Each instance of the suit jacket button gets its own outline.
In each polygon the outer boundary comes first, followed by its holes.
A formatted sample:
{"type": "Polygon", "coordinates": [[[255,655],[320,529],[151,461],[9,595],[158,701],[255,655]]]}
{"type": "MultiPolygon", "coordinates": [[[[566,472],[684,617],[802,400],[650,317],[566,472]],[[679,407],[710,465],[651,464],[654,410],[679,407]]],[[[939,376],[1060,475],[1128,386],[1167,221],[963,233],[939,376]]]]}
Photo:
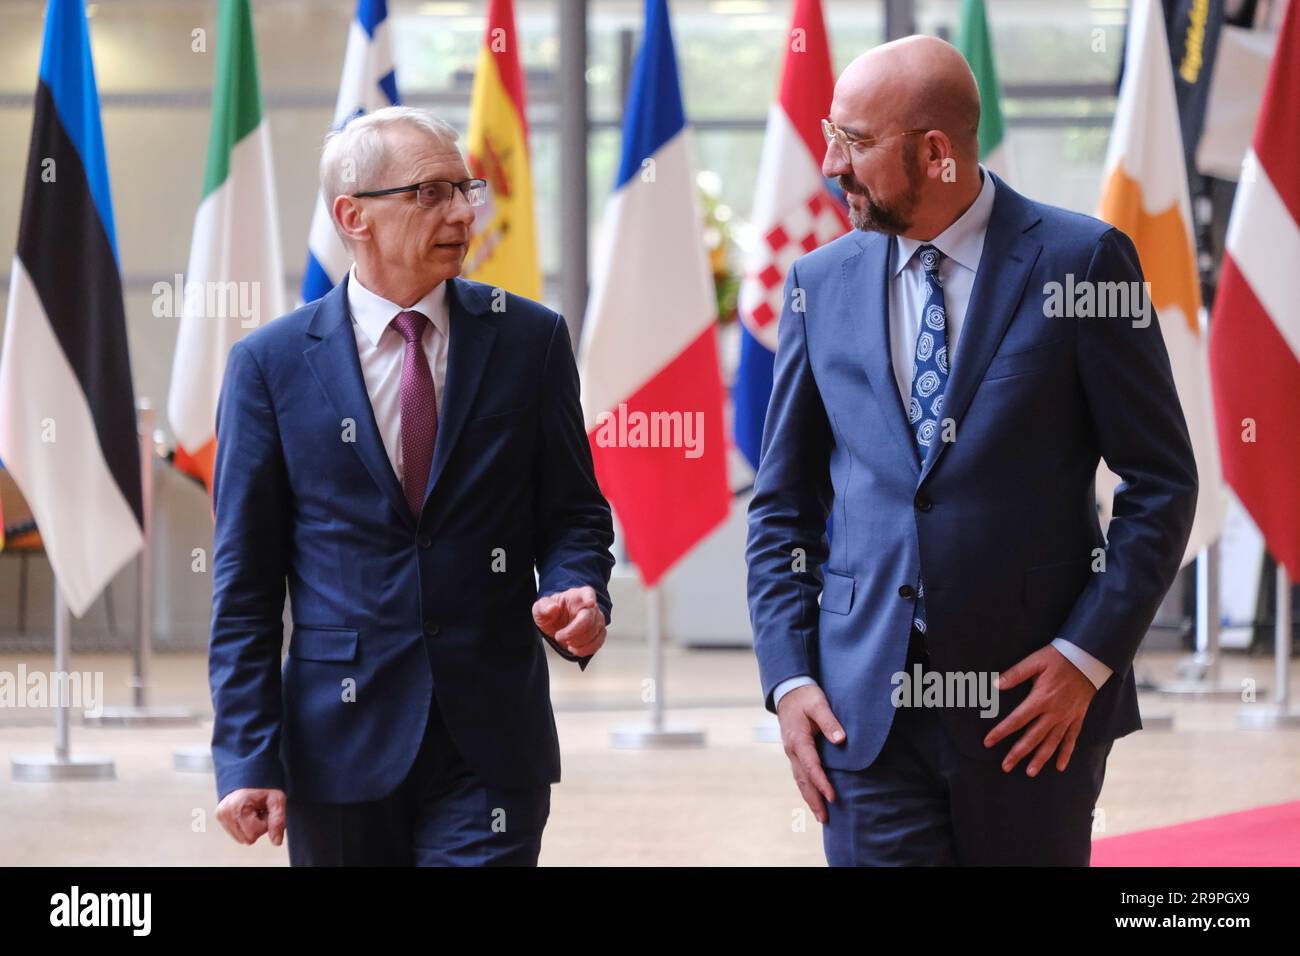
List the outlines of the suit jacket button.
{"type": "Polygon", "coordinates": [[[436,636],[439,632],[439,625],[431,619],[424,622],[424,631],[427,636],[436,636]]]}
{"type": "Polygon", "coordinates": [[[933,507],[932,501],[923,495],[917,497],[915,505],[917,509],[922,512],[930,512],[933,507]]]}
{"type": "Polygon", "coordinates": [[[905,599],[909,599],[915,596],[915,592],[912,586],[905,584],[898,589],[899,596],[905,599]]]}
{"type": "Polygon", "coordinates": [[[422,533],[418,536],[417,541],[418,545],[421,549],[428,550],[432,545],[431,537],[427,534],[422,533]]]}

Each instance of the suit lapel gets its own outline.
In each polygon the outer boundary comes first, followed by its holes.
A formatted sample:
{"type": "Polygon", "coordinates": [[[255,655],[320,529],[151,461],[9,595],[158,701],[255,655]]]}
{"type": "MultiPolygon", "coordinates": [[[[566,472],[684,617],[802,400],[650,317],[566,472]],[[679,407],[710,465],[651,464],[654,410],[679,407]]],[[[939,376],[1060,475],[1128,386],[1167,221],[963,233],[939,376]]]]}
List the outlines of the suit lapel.
{"type": "Polygon", "coordinates": [[[851,336],[866,371],[871,390],[879,406],[887,428],[915,473],[920,472],[920,462],[912,430],[908,423],[893,370],[889,330],[890,304],[890,271],[895,243],[892,238],[880,236],[859,237],[862,252],[842,262],[846,303],[840,314],[849,316],[852,327],[851,336]],[[855,298],[857,292],[876,289],[875,299],[864,308],[855,298]]]}
{"type": "Polygon", "coordinates": [[[346,277],[323,298],[308,328],[308,335],[318,340],[303,353],[318,383],[333,406],[341,421],[351,419],[355,424],[355,439],[351,444],[377,486],[404,521],[414,527],[414,519],[406,502],[401,486],[389,460],[380,435],[362,373],[355,335],[347,306],[346,277]]]}
{"type": "Polygon", "coordinates": [[[487,307],[483,290],[457,278],[449,281],[447,298],[450,315],[450,331],[447,374],[444,386],[434,453],[425,493],[425,508],[444,470],[452,450],[472,408],[488,362],[497,331],[481,318],[487,307]]]}
{"type": "MultiPolygon", "coordinates": [[[[945,395],[943,417],[955,422],[959,441],[961,420],[1020,302],[1034,265],[1041,250],[1041,244],[1026,234],[1039,220],[1030,203],[995,176],[996,193],[979,265],[945,395]]],[[[921,480],[925,480],[944,453],[950,442],[939,441],[934,444],[922,467],[921,480]]]]}

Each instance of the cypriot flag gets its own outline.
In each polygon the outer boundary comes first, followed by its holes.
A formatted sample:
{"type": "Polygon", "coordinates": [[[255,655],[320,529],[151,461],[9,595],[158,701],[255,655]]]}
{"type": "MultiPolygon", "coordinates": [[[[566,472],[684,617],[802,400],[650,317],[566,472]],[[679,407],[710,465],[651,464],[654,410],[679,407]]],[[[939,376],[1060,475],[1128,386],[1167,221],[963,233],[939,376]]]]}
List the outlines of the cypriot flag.
{"type": "MultiPolygon", "coordinates": [[[[1192,442],[1199,478],[1199,493],[1195,518],[1183,564],[1219,536],[1228,497],[1223,483],[1209,385],[1207,350],[1183,149],[1163,13],[1155,0],[1135,0],[1130,10],[1125,65],[1106,162],[1100,216],[1133,239],[1159,321],[1192,442]]],[[[1098,495],[1108,502],[1118,479],[1104,469],[1098,479],[1098,495]]]]}

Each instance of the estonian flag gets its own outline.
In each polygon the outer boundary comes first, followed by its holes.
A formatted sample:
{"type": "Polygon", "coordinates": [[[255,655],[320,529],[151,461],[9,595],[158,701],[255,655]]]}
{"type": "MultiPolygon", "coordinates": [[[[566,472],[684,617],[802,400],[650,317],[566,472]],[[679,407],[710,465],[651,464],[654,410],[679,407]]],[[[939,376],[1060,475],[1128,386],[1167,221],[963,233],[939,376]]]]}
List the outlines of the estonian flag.
{"type": "Polygon", "coordinates": [[[50,0],[34,112],[34,123],[0,365],[0,455],[29,503],[65,600],[72,612],[80,617],[120,568],[137,554],[143,544],[140,463],[122,291],[97,94],[84,10],[80,0],[50,0]]]}

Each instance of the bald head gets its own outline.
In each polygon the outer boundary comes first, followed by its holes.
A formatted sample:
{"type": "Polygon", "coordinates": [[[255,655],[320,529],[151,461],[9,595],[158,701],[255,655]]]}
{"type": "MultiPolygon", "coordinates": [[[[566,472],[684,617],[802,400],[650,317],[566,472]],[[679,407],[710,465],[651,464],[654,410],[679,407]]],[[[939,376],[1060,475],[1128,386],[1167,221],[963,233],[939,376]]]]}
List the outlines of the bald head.
{"type": "Polygon", "coordinates": [[[963,54],[945,41],[930,36],[911,36],[876,47],[853,60],[836,81],[829,119],[840,134],[829,141],[822,168],[824,176],[835,178],[848,196],[850,220],[856,228],[929,240],[953,221],[972,203],[981,186],[978,162],[979,89],[963,54]]]}
{"type": "Polygon", "coordinates": [[[916,35],[883,44],[857,57],[842,73],[835,87],[835,101],[848,113],[870,123],[870,135],[883,135],[907,129],[939,130],[947,135],[957,156],[969,160],[977,159],[980,106],[978,86],[966,59],[954,46],[936,37],[916,35]]]}

